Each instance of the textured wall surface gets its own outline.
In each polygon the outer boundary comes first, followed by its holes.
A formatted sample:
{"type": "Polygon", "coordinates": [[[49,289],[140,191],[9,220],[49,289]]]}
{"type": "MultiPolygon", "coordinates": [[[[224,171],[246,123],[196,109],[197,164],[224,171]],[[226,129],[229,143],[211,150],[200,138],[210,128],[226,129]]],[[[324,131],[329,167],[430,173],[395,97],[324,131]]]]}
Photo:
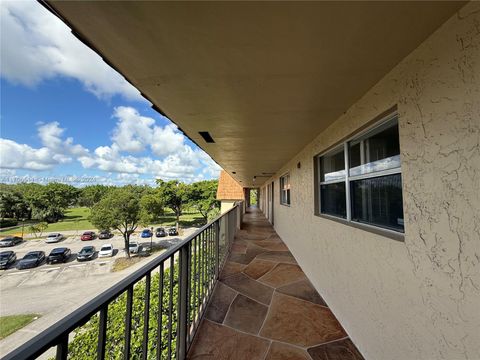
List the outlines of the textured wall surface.
{"type": "Polygon", "coordinates": [[[470,2],[379,82],[340,118],[278,172],[275,181],[275,227],[316,287],[328,303],[349,334],[367,359],[480,359],[480,69],[480,2],[470,2]],[[394,105],[398,106],[402,167],[405,222],[405,242],[399,242],[314,215],[313,156],[337,142],[394,105]],[[289,171],[291,178],[291,207],[279,205],[278,176],[289,171]],[[300,160],[301,170],[295,167],[300,160]]]}

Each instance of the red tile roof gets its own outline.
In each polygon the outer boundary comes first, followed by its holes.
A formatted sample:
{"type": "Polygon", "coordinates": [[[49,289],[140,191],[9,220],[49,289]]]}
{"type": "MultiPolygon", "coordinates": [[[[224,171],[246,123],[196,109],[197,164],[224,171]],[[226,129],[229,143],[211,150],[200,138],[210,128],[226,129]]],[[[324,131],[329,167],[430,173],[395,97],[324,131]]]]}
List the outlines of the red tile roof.
{"type": "Polygon", "coordinates": [[[223,169],[220,175],[218,187],[217,192],[217,200],[244,200],[244,194],[243,187],[225,171],[223,169]]]}

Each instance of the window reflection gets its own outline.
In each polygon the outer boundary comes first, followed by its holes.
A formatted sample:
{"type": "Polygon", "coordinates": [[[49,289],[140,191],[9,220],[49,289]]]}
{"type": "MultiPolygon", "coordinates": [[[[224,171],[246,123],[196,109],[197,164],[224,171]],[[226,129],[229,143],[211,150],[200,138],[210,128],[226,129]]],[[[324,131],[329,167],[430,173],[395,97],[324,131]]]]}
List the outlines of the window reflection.
{"type": "Polygon", "coordinates": [[[349,143],[349,176],[356,176],[400,167],[400,153],[398,127],[398,120],[375,129],[358,139],[349,143]]]}

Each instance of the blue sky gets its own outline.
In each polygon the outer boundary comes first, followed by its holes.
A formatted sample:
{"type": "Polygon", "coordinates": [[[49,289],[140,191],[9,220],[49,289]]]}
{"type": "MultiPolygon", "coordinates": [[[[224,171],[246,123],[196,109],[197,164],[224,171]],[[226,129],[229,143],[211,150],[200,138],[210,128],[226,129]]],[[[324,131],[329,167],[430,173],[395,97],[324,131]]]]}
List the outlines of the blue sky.
{"type": "Polygon", "coordinates": [[[210,157],[180,133],[174,124],[150,108],[151,104],[140,96],[139,92],[71,34],[69,28],[36,2],[32,1],[1,1],[0,6],[1,15],[0,122],[0,182],[32,181],[39,182],[57,181],[70,182],[78,186],[94,183],[114,184],[137,183],[153,184],[156,178],[177,179],[188,182],[218,177],[219,168],[210,157]]]}

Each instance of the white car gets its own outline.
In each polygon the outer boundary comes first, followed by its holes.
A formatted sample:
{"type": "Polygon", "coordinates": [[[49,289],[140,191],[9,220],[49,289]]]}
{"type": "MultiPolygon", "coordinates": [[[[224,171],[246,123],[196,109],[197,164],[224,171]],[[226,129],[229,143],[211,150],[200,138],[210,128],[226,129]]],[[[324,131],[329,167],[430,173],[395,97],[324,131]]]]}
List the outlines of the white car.
{"type": "Polygon", "coordinates": [[[98,254],[99,257],[112,257],[114,249],[112,244],[103,244],[98,254]]]}
{"type": "Polygon", "coordinates": [[[136,242],[130,242],[129,245],[129,253],[134,254],[138,254],[141,248],[141,246],[136,242]]]}
{"type": "Polygon", "coordinates": [[[45,243],[56,243],[64,239],[65,237],[60,233],[52,233],[48,235],[45,241],[47,242],[45,243]]]}

